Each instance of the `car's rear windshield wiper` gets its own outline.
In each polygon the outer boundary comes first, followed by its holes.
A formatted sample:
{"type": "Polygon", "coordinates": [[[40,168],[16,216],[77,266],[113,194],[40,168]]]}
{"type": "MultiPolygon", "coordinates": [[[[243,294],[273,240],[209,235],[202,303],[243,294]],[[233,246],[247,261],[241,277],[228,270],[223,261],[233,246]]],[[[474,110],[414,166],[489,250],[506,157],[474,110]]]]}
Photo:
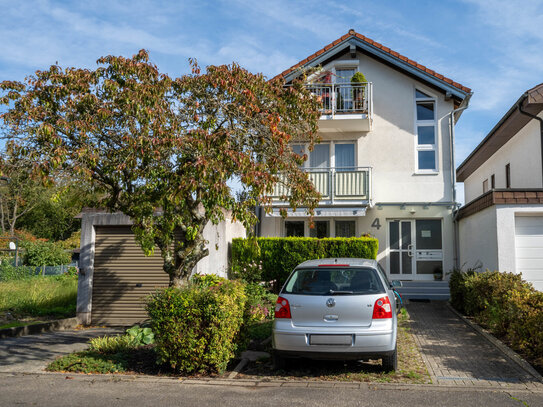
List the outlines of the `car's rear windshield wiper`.
{"type": "Polygon", "coordinates": [[[345,291],[337,290],[339,291],[333,290],[329,290],[329,294],[334,295],[340,295],[353,294],[353,291],[345,291]]]}

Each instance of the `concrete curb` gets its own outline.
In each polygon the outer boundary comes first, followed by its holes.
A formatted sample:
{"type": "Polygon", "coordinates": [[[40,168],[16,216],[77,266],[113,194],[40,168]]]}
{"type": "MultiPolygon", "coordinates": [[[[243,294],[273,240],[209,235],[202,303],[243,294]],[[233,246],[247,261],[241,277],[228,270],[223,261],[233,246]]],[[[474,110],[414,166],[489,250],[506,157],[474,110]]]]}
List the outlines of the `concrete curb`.
{"type": "MultiPolygon", "coordinates": [[[[102,381],[131,382],[177,383],[181,385],[202,386],[220,386],[254,388],[284,387],[307,388],[323,388],[373,390],[390,390],[394,391],[409,390],[452,392],[456,391],[461,392],[466,390],[466,386],[450,385],[422,384],[394,383],[362,382],[322,381],[264,379],[239,379],[217,378],[192,378],[169,376],[158,376],[111,374],[93,374],[52,372],[34,373],[10,372],[0,373],[0,377],[9,377],[22,376],[33,377],[37,379],[55,375],[60,378],[93,383],[102,381]]],[[[485,392],[530,393],[543,394],[543,388],[516,384],[508,386],[469,386],[469,390],[485,392]]]]}
{"type": "Polygon", "coordinates": [[[0,339],[10,337],[17,337],[27,335],[31,335],[40,334],[46,332],[69,329],[74,327],[78,325],[78,321],[77,317],[72,317],[74,318],[70,318],[41,323],[28,325],[3,329],[0,330],[0,339]]]}
{"type": "Polygon", "coordinates": [[[490,334],[484,329],[468,319],[453,308],[451,304],[447,301],[447,307],[465,323],[481,335],[489,342],[501,351],[506,356],[529,374],[539,381],[543,383],[543,377],[527,362],[519,355],[499,340],[490,334]]]}

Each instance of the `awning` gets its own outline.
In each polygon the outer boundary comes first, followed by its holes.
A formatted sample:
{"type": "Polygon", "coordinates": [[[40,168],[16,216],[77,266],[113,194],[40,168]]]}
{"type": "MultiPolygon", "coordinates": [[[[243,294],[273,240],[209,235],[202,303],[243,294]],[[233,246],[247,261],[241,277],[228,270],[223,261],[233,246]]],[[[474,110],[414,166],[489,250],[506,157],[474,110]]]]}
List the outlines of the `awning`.
{"type": "MultiPolygon", "coordinates": [[[[338,207],[336,208],[317,208],[314,213],[314,217],[349,217],[366,216],[366,207],[338,207]]],[[[291,208],[287,208],[287,217],[308,217],[307,211],[303,208],[299,208],[294,212],[291,208]]],[[[272,217],[281,217],[280,208],[273,208],[271,213],[265,216],[272,217]]]]}

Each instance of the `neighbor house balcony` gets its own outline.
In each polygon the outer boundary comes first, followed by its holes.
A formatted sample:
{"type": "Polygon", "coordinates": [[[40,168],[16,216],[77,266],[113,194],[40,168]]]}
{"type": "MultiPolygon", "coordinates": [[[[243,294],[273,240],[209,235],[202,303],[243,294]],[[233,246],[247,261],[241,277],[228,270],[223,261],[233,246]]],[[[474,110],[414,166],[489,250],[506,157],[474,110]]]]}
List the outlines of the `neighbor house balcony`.
{"type": "MultiPolygon", "coordinates": [[[[321,195],[321,204],[369,204],[371,197],[371,167],[358,167],[354,168],[304,168],[317,190],[321,195]]],[[[272,198],[275,204],[286,203],[281,200],[281,196],[289,196],[289,190],[282,180],[280,175],[280,180],[274,187],[272,198]]]]}
{"type": "Polygon", "coordinates": [[[324,132],[370,131],[372,127],[373,111],[372,83],[310,83],[306,85],[309,91],[318,97],[321,103],[321,117],[319,121],[319,131],[324,132]]]}

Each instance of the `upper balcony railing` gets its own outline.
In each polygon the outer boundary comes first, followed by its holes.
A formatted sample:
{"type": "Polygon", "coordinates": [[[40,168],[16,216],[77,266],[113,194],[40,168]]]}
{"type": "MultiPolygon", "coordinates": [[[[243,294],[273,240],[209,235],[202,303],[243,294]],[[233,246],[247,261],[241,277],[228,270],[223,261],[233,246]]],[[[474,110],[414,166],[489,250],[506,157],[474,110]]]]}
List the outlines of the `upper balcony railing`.
{"type": "MultiPolygon", "coordinates": [[[[371,188],[371,167],[354,167],[352,168],[304,168],[308,173],[309,177],[321,195],[321,200],[331,203],[335,201],[369,201],[371,188]]],[[[275,201],[280,201],[280,196],[289,196],[289,191],[284,182],[279,182],[275,185],[272,197],[275,201]]]]}
{"type": "Polygon", "coordinates": [[[362,114],[371,117],[372,113],[372,83],[310,83],[306,85],[309,91],[320,98],[321,102],[321,114],[328,115],[334,116],[338,114],[362,114]]]}

